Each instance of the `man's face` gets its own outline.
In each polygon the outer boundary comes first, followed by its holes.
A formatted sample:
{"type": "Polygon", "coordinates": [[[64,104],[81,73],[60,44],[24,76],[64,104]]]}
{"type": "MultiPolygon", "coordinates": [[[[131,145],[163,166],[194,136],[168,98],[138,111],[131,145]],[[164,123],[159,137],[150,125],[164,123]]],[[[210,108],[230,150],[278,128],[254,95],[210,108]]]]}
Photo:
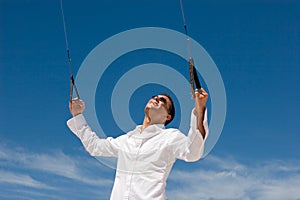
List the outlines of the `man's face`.
{"type": "Polygon", "coordinates": [[[167,96],[163,95],[155,95],[157,96],[153,96],[148,102],[145,108],[145,112],[148,117],[150,118],[153,123],[163,123],[167,120],[169,120],[171,116],[169,114],[168,108],[171,103],[169,98],[167,96]]]}
{"type": "Polygon", "coordinates": [[[160,106],[164,108],[165,108],[166,112],[169,113],[168,108],[169,102],[170,102],[169,98],[163,95],[155,95],[157,96],[153,96],[151,99],[155,101],[153,103],[158,106],[160,106]]]}

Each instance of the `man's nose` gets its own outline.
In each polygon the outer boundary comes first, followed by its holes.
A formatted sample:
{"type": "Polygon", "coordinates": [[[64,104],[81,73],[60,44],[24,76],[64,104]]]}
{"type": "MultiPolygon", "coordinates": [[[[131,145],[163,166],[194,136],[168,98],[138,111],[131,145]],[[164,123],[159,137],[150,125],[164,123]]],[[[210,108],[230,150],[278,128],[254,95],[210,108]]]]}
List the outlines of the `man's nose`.
{"type": "Polygon", "coordinates": [[[159,100],[158,96],[153,97],[154,100],[159,103],[159,100]]]}

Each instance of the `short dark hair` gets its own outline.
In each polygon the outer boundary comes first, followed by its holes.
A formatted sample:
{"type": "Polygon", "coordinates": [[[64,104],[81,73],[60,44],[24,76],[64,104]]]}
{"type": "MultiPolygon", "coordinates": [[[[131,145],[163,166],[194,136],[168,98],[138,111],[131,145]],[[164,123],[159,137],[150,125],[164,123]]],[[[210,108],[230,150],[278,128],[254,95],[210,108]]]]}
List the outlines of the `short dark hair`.
{"type": "Polygon", "coordinates": [[[168,114],[172,115],[171,116],[171,119],[170,120],[166,120],[165,125],[165,126],[167,125],[174,119],[175,115],[175,108],[174,103],[170,95],[165,93],[164,93],[160,95],[163,95],[169,98],[169,99],[171,103],[168,107],[168,114]]]}

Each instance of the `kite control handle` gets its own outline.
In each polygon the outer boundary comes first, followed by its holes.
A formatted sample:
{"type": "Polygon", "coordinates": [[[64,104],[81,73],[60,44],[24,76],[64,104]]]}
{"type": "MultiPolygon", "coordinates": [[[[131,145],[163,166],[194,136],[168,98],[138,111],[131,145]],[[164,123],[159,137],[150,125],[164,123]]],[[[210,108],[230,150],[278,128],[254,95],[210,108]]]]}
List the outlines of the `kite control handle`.
{"type": "Polygon", "coordinates": [[[194,62],[192,57],[190,57],[189,60],[189,65],[190,79],[190,83],[191,91],[194,98],[195,94],[195,89],[201,90],[199,89],[201,89],[201,85],[198,77],[197,71],[194,65],[194,62]]]}

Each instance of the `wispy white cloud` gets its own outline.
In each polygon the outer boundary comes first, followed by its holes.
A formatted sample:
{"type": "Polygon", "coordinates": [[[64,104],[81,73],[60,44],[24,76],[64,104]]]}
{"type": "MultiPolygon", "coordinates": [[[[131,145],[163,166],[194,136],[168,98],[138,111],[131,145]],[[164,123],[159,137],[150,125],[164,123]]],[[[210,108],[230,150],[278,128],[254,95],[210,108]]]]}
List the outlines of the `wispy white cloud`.
{"type": "Polygon", "coordinates": [[[195,170],[191,171],[176,169],[170,174],[170,183],[175,185],[174,183],[180,187],[171,187],[168,192],[170,199],[179,199],[183,200],[188,199],[211,199],[209,200],[216,199],[222,200],[229,199],[262,199],[266,200],[283,199],[291,200],[300,199],[300,192],[298,188],[300,184],[300,162],[296,161],[287,162],[279,161],[272,161],[263,163],[259,163],[247,165],[240,163],[231,158],[221,158],[213,156],[209,156],[204,160],[199,163],[199,168],[195,170]]]}
{"type": "Polygon", "coordinates": [[[7,183],[29,187],[41,189],[54,189],[54,187],[51,187],[46,184],[43,183],[34,179],[28,175],[14,172],[14,173],[8,171],[0,170],[0,183],[7,183]]]}
{"type": "Polygon", "coordinates": [[[106,196],[103,198],[108,199],[113,182],[113,173],[111,177],[107,178],[107,171],[113,172],[102,165],[88,156],[67,155],[60,150],[50,150],[46,152],[33,152],[16,145],[7,145],[0,141],[0,189],[0,199],[87,199],[99,199],[99,196],[106,196]]]}
{"type": "MultiPolygon", "coordinates": [[[[3,165],[7,165],[12,168],[19,169],[17,168],[39,171],[46,173],[48,173],[66,178],[72,179],[82,183],[97,186],[108,185],[112,185],[112,180],[92,176],[83,170],[92,167],[85,164],[88,162],[86,158],[73,157],[65,154],[61,151],[57,150],[47,153],[43,153],[29,152],[22,148],[18,147],[8,147],[0,144],[0,162],[3,165]]],[[[97,165],[91,162],[88,164],[93,164],[93,167],[101,168],[101,165],[97,165]]]]}

